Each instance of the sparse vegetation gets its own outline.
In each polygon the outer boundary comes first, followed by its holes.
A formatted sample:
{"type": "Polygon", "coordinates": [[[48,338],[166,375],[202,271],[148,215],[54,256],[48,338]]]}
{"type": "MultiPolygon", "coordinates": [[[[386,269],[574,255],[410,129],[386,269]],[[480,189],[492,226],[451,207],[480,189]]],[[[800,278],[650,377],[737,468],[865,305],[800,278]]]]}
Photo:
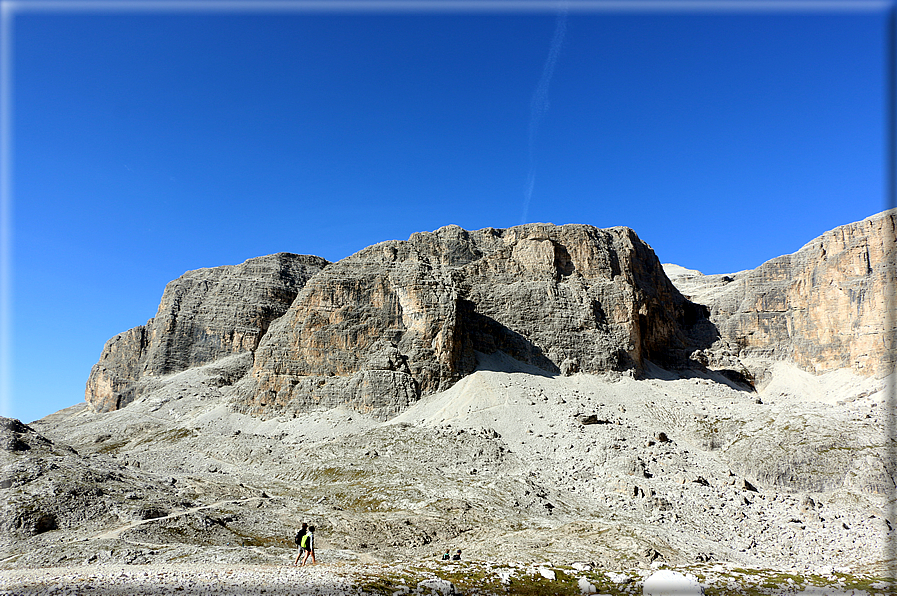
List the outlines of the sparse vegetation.
{"type": "MultiPolygon", "coordinates": [[[[635,578],[602,570],[577,570],[572,567],[452,561],[452,562],[384,569],[381,575],[372,575],[368,570],[358,585],[365,593],[391,596],[397,593],[414,593],[417,584],[429,579],[443,579],[451,582],[459,593],[464,595],[577,596],[582,594],[579,581],[584,579],[595,588],[597,594],[620,596],[640,594],[642,585],[653,570],[643,569],[635,578]],[[544,576],[540,570],[555,574],[553,579],[544,576]]],[[[726,570],[709,571],[705,568],[676,567],[675,571],[696,576],[704,587],[706,596],[727,596],[733,594],[752,596],[772,596],[797,593],[809,588],[833,588],[847,593],[851,590],[862,590],[869,594],[892,594],[897,585],[894,580],[880,577],[861,578],[839,573],[827,578],[817,575],[803,575],[766,569],[733,568],[726,570]]]]}

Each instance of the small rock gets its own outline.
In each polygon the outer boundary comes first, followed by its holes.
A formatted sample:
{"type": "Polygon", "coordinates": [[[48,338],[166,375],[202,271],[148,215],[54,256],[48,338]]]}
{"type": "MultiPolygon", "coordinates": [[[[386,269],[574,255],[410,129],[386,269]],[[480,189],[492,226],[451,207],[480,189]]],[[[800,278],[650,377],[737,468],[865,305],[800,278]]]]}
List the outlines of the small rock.
{"type": "Polygon", "coordinates": [[[608,572],[606,576],[608,580],[615,584],[622,585],[628,584],[632,582],[632,578],[624,574],[620,573],[608,572]]]}
{"type": "Polygon", "coordinates": [[[750,483],[747,479],[743,478],[739,478],[735,483],[736,488],[747,491],[758,492],[757,488],[750,483]]]}
{"type": "Polygon", "coordinates": [[[555,581],[556,579],[556,575],[554,571],[547,568],[541,567],[538,571],[541,576],[548,580],[555,581]]]}
{"type": "Polygon", "coordinates": [[[579,589],[582,594],[592,594],[597,593],[597,589],[595,585],[590,583],[586,578],[580,578],[578,581],[578,585],[579,589]]]}
{"type": "Polygon", "coordinates": [[[578,418],[582,425],[608,424],[610,424],[610,421],[603,419],[599,419],[597,415],[591,414],[593,415],[580,415],[578,418]]]}

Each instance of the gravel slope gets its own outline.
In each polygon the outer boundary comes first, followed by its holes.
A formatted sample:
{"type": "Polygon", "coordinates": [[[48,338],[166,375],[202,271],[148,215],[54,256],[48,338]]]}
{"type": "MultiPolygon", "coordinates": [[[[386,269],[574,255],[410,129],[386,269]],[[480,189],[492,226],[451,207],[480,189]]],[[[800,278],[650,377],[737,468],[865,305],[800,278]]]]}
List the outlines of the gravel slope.
{"type": "Polygon", "coordinates": [[[649,378],[638,380],[625,376],[548,376],[506,357],[481,357],[480,370],[443,393],[430,396],[386,424],[344,408],[265,420],[234,413],[229,406],[228,368],[243,366],[232,359],[154,380],[154,390],[122,410],[97,415],[78,405],[31,424],[32,431],[8,433],[29,449],[3,451],[4,534],[0,567],[10,570],[40,567],[198,562],[213,565],[282,565],[292,552],[291,537],[302,520],[319,526],[320,547],[348,563],[431,559],[448,549],[462,548],[471,560],[563,564],[584,560],[606,570],[706,563],[811,571],[836,567],[860,574],[887,574],[893,536],[893,473],[884,457],[884,381],[835,374],[810,378],[786,366],[773,367],[772,380],[758,392],[748,392],[711,373],[675,373],[654,367],[649,378]]]}

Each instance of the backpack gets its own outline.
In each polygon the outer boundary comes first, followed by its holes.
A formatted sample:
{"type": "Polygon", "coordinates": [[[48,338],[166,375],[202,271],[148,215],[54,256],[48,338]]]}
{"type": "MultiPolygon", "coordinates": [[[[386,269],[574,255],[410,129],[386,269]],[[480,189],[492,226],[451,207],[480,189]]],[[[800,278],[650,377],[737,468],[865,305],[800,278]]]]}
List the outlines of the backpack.
{"type": "Polygon", "coordinates": [[[304,532],[300,530],[296,534],[294,541],[296,545],[300,545],[304,532]]]}
{"type": "Polygon", "coordinates": [[[310,533],[307,533],[303,535],[301,539],[300,546],[307,549],[309,541],[310,535],[310,533]]]}

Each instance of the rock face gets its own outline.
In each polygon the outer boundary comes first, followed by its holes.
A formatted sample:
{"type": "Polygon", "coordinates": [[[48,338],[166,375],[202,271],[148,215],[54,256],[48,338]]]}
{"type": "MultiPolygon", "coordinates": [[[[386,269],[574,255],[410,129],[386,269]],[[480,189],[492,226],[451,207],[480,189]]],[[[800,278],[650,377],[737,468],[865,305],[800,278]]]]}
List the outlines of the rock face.
{"type": "Polygon", "coordinates": [[[684,366],[689,355],[700,364],[727,372],[731,380],[759,379],[765,369],[744,363],[749,359],[789,361],[816,374],[848,367],[865,375],[883,376],[893,369],[894,322],[884,315],[895,310],[895,210],[829,231],[793,254],[771,260],[754,270],[730,275],[703,276],[698,272],[668,266],[670,275],[689,301],[670,283],[652,250],[628,228],[598,229],[590,226],[537,224],[469,232],[454,226],[374,245],[331,266],[321,258],[282,253],[250,260],[241,265],[189,272],[166,287],[156,318],[109,340],[87,383],[86,399],[96,411],[109,411],[130,403],[141,391],[138,380],[185,370],[236,353],[254,352],[252,372],[238,383],[231,403],[240,412],[266,416],[344,405],[381,418],[391,418],[423,395],[446,389],[476,368],[479,355],[501,352],[552,375],[642,369],[646,360],[667,366],[684,366]]]}
{"type": "Polygon", "coordinates": [[[95,411],[108,411],[120,408],[134,400],[138,392],[138,380],[142,377],[169,374],[214,361],[227,355],[254,350],[272,321],[283,315],[307,280],[329,264],[319,257],[280,253],[247,260],[243,264],[190,271],[167,285],[156,316],[147,323],[115,336],[106,343],[99,361],[92,369],[85,392],[86,400],[95,411]]]}
{"type": "Polygon", "coordinates": [[[423,394],[444,390],[477,367],[477,353],[502,352],[551,374],[639,370],[647,359],[672,364],[686,362],[689,324],[701,320],[701,310],[686,301],[667,279],[653,251],[628,228],[599,229],[584,225],[531,224],[502,230],[489,228],[472,232],[453,226],[411,236],[410,240],[379,243],[328,267],[306,285],[285,315],[275,322],[258,347],[252,373],[241,382],[236,408],[247,413],[267,415],[346,405],[382,418],[394,416],[423,394]]]}
{"type": "Polygon", "coordinates": [[[725,364],[727,359],[753,357],[792,361],[805,370],[816,374],[848,367],[864,375],[884,376],[894,369],[894,318],[887,315],[897,309],[894,296],[897,231],[897,210],[890,210],[857,222],[839,227],[809,242],[796,253],[772,259],[754,270],[726,276],[703,276],[699,273],[680,270],[671,276],[679,288],[693,300],[709,307],[711,320],[719,330],[720,340],[702,356],[708,365],[725,364]]]}

